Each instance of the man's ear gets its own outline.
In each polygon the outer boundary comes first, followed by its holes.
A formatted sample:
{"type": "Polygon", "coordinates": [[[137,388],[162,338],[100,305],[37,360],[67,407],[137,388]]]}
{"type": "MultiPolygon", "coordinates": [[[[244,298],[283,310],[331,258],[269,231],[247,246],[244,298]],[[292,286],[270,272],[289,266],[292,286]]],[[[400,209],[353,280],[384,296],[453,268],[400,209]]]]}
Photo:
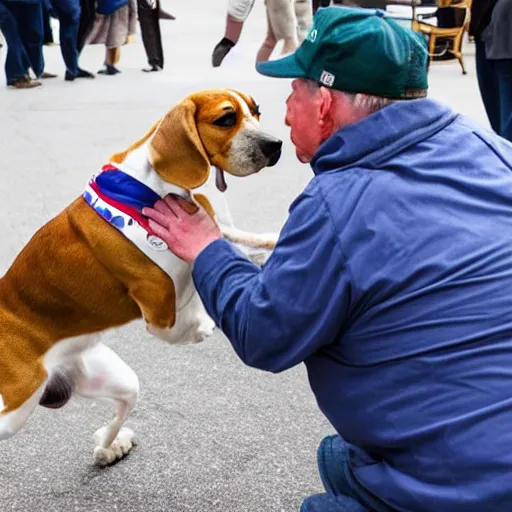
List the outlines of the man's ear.
{"type": "Polygon", "coordinates": [[[335,130],[333,115],[334,105],[334,100],[332,92],[326,87],[320,87],[319,90],[320,94],[319,117],[319,126],[323,140],[325,140],[332,135],[335,130]]]}
{"type": "Polygon", "coordinates": [[[169,111],[161,120],[149,145],[149,156],[150,162],[155,170],[165,181],[187,189],[194,189],[205,183],[209,175],[210,169],[210,162],[198,132],[195,119],[197,106],[190,98],[180,103],[169,111]]]}
{"type": "Polygon", "coordinates": [[[324,87],[319,87],[321,101],[320,106],[320,115],[321,119],[331,116],[331,110],[333,106],[333,94],[328,88],[324,87]]]}

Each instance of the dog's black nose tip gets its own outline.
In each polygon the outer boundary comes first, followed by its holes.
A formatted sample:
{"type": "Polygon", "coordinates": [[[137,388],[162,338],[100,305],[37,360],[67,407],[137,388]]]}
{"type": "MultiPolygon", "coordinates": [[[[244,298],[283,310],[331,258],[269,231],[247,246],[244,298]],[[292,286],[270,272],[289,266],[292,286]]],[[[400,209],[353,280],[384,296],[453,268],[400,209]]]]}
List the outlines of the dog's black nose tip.
{"type": "Polygon", "coordinates": [[[278,150],[271,155],[270,154],[269,160],[267,166],[270,167],[275,166],[279,159],[280,159],[281,153],[281,149],[278,150]]]}
{"type": "Polygon", "coordinates": [[[282,145],[282,141],[278,139],[271,139],[273,140],[268,140],[263,143],[262,145],[262,149],[263,153],[266,157],[270,157],[277,153],[281,151],[282,145]]]}

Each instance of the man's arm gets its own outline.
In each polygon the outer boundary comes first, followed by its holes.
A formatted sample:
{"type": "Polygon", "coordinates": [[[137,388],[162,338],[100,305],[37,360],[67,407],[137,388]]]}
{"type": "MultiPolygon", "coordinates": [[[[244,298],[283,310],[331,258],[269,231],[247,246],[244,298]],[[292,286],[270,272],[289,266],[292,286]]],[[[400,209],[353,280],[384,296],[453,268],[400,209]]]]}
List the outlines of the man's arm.
{"type": "Polygon", "coordinates": [[[278,243],[267,263],[261,270],[240,253],[226,240],[217,240],[206,247],[195,260],[193,274],[195,283],[208,312],[229,339],[238,355],[247,365],[278,373],[303,361],[322,346],[330,343],[336,338],[347,315],[350,299],[350,280],[343,256],[337,242],[329,213],[315,186],[292,205],[289,218],[282,232],[278,243]]]}

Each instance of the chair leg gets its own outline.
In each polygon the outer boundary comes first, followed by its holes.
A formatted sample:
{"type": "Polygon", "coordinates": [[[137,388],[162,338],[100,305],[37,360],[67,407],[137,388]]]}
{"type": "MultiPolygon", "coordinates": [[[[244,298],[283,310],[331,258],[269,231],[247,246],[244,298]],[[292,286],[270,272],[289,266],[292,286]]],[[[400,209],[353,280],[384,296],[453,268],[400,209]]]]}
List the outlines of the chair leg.
{"type": "Polygon", "coordinates": [[[459,61],[460,64],[462,69],[462,73],[465,75],[467,74],[464,63],[462,54],[459,50],[459,52],[455,52],[455,50],[453,53],[459,61]]]}
{"type": "Polygon", "coordinates": [[[435,52],[436,41],[437,39],[435,35],[434,34],[430,34],[428,44],[429,48],[429,52],[428,69],[429,69],[433,59],[435,52]]]}

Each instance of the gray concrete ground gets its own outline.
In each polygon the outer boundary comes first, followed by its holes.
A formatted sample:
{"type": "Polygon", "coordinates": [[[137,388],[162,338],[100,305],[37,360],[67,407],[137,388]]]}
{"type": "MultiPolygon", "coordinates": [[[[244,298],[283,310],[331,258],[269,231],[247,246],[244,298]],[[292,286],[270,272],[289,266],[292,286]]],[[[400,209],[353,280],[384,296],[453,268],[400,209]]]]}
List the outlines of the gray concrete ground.
{"type": "MultiPolygon", "coordinates": [[[[110,404],[76,399],[59,411],[37,410],[18,436],[0,445],[0,512],[74,512],[287,511],[297,510],[303,498],[322,489],[316,470],[316,446],[332,430],[315,405],[303,365],[280,375],[267,374],[244,367],[220,333],[198,346],[171,347],[148,336],[140,321],[106,334],[105,341],[137,371],[142,385],[140,401],[128,423],[137,433],[139,444],[130,456],[112,468],[98,470],[91,466],[93,443],[91,434],[112,417],[110,404]]],[[[212,87],[236,87],[253,95],[262,105],[263,127],[286,140],[283,157],[277,166],[247,179],[228,178],[228,197],[237,225],[247,229],[265,231],[279,228],[285,220],[288,206],[312,176],[309,167],[297,162],[283,122],[285,99],[289,92],[289,82],[259,77],[253,69],[254,56],[265,29],[263,2],[257,2],[239,44],[219,70],[210,68],[211,50],[224,31],[225,2],[206,0],[183,2],[164,0],[164,7],[176,15],[178,21],[162,23],[166,60],[165,72],[144,75],[145,58],[140,39],[122,50],[121,75],[71,83],[62,81],[63,67],[58,46],[45,49],[48,71],[60,72],[60,77],[35,90],[9,90],[0,85],[0,275],[36,230],[80,194],[90,175],[100,168],[112,152],[120,150],[145,133],[150,124],[191,91],[212,87]]],[[[431,70],[431,96],[487,124],[477,88],[471,44],[466,46],[469,74],[463,77],[457,64],[435,64],[431,70]]],[[[82,55],[82,67],[96,71],[103,62],[103,47],[88,47],[82,55]]]]}

